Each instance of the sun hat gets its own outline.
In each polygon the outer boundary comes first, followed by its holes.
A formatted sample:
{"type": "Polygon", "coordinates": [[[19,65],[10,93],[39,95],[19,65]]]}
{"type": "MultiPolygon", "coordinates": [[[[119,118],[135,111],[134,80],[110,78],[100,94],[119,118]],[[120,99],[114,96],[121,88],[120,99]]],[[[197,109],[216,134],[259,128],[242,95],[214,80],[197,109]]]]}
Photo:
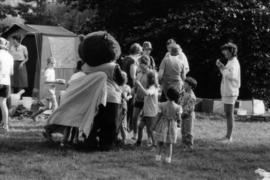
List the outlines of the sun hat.
{"type": "Polygon", "coordinates": [[[152,46],[151,42],[147,41],[146,40],[143,44],[143,49],[146,50],[152,50],[152,46]]]}
{"type": "Polygon", "coordinates": [[[220,47],[221,51],[223,50],[227,50],[232,53],[233,56],[236,56],[238,51],[238,49],[237,45],[231,42],[227,43],[223,45],[220,47]]]}
{"type": "Polygon", "coordinates": [[[1,37],[0,38],[0,48],[4,49],[8,49],[8,41],[5,39],[1,37]]]}

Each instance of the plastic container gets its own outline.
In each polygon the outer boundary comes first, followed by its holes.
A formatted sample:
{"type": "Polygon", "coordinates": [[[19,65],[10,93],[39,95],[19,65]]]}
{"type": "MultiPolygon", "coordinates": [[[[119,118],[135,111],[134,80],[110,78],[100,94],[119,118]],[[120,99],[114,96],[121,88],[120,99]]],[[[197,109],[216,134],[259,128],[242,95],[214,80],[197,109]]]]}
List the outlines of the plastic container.
{"type": "Polygon", "coordinates": [[[23,97],[22,99],[22,103],[24,107],[28,110],[31,110],[32,103],[33,101],[32,97],[23,97]]]}
{"type": "Polygon", "coordinates": [[[11,100],[11,106],[17,106],[21,104],[23,102],[20,100],[22,95],[25,91],[26,90],[23,90],[19,91],[19,92],[15,94],[11,94],[10,96],[11,100]]]}

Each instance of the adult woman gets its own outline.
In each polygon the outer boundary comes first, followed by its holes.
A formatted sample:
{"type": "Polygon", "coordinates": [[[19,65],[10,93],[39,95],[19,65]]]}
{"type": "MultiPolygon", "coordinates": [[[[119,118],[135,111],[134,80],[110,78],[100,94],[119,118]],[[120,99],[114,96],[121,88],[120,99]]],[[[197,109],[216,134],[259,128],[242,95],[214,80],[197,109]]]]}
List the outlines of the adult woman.
{"type": "Polygon", "coordinates": [[[25,64],[28,60],[28,52],[26,47],[20,44],[20,36],[16,35],[15,35],[13,36],[12,37],[13,40],[13,44],[10,48],[10,52],[13,57],[14,61],[14,73],[12,77],[12,88],[15,90],[13,91],[18,91],[20,90],[28,87],[28,77],[26,68],[25,64]]]}
{"type": "Polygon", "coordinates": [[[221,51],[223,55],[228,61],[226,65],[225,65],[219,60],[216,61],[216,64],[220,71],[222,75],[221,88],[221,92],[222,100],[224,104],[224,111],[226,116],[227,122],[227,132],[226,136],[221,140],[225,143],[228,143],[232,141],[232,133],[234,125],[234,105],[236,100],[237,100],[239,93],[239,89],[241,85],[240,66],[239,62],[237,58],[237,46],[232,43],[228,43],[222,46],[221,47],[221,51]]]}
{"type": "Polygon", "coordinates": [[[162,100],[164,100],[166,99],[165,95],[170,87],[174,87],[174,88],[178,89],[179,93],[182,89],[183,83],[184,78],[185,80],[185,74],[186,76],[184,65],[180,60],[178,57],[179,53],[179,47],[176,45],[178,44],[172,44],[170,48],[170,55],[167,56],[163,59],[159,68],[159,77],[161,80],[163,97],[162,100]]]}
{"type": "MultiPolygon", "coordinates": [[[[127,74],[128,81],[127,83],[132,89],[134,86],[134,85],[136,78],[137,71],[139,63],[138,60],[141,55],[142,51],[142,47],[137,43],[135,43],[131,45],[129,52],[130,54],[123,59],[121,63],[122,64],[122,68],[127,74]]],[[[132,123],[133,105],[133,98],[128,101],[127,118],[129,128],[132,129],[132,123]]]]}

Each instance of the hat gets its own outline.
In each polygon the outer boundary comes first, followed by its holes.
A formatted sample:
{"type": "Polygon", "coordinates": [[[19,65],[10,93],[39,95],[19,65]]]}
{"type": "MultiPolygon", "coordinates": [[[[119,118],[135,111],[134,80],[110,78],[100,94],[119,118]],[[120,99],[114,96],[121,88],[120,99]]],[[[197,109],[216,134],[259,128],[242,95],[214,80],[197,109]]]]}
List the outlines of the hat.
{"type": "Polygon", "coordinates": [[[220,47],[221,51],[223,50],[227,50],[226,49],[230,51],[234,57],[235,56],[237,55],[238,48],[236,44],[230,42],[228,43],[227,43],[223,45],[220,47]]]}
{"type": "Polygon", "coordinates": [[[185,80],[185,82],[189,84],[193,90],[194,89],[195,89],[197,85],[197,81],[193,78],[191,77],[187,77],[185,80]]]}
{"type": "Polygon", "coordinates": [[[152,50],[152,46],[151,42],[147,41],[146,40],[143,44],[143,49],[146,50],[152,50]]]}
{"type": "Polygon", "coordinates": [[[1,37],[0,38],[0,48],[4,49],[8,49],[8,41],[5,39],[1,37]]]}

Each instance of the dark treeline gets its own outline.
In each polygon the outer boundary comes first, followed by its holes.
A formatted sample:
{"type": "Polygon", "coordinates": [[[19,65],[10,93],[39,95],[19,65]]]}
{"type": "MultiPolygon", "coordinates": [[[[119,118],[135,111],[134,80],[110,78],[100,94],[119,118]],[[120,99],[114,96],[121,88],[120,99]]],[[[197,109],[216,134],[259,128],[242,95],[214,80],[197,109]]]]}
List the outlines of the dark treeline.
{"type": "Polygon", "coordinates": [[[237,44],[239,48],[239,55],[238,55],[242,70],[242,86],[240,90],[240,98],[259,98],[265,100],[269,105],[270,101],[269,81],[270,73],[270,43],[269,39],[270,27],[270,4],[268,0],[205,0],[203,1],[197,0],[97,0],[59,0],[68,7],[70,12],[75,10],[79,12],[89,11],[89,17],[77,26],[64,26],[73,31],[85,34],[97,30],[106,30],[113,34],[120,42],[123,50],[123,54],[126,54],[129,47],[133,42],[142,42],[149,39],[153,44],[153,53],[158,65],[166,52],[165,43],[168,38],[173,38],[179,43],[189,59],[191,70],[190,75],[196,78],[199,83],[196,91],[197,97],[212,98],[219,98],[220,75],[215,65],[216,59],[221,57],[219,47],[226,42],[231,41],[237,44]]]}

